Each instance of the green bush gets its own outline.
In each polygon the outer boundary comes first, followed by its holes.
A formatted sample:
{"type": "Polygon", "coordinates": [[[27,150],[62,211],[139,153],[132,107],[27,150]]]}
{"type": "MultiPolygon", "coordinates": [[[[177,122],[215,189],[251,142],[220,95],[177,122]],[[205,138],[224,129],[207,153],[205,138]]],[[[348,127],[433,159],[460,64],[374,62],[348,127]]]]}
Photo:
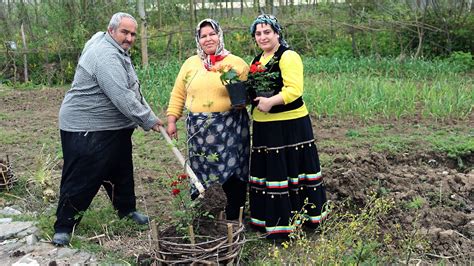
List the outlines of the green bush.
{"type": "Polygon", "coordinates": [[[449,57],[447,61],[458,67],[461,71],[465,71],[472,70],[474,67],[473,55],[469,52],[455,51],[449,57]]]}

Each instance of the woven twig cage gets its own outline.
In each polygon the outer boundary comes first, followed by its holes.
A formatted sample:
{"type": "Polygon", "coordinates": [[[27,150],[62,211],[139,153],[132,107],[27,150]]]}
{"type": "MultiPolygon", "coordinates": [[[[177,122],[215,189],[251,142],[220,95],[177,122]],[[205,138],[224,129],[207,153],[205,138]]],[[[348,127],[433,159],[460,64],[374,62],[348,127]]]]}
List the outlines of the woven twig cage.
{"type": "Polygon", "coordinates": [[[158,263],[167,264],[190,264],[194,263],[203,264],[225,264],[234,262],[240,253],[242,247],[245,242],[244,227],[242,223],[238,222],[222,220],[209,220],[208,222],[213,224],[219,232],[223,232],[221,236],[206,236],[196,235],[191,242],[195,242],[194,244],[190,243],[190,236],[182,237],[157,237],[155,234],[155,254],[154,258],[158,263]]]}
{"type": "Polygon", "coordinates": [[[17,181],[17,179],[13,172],[8,156],[5,162],[3,159],[0,159],[0,191],[5,190],[9,191],[17,181]]]}

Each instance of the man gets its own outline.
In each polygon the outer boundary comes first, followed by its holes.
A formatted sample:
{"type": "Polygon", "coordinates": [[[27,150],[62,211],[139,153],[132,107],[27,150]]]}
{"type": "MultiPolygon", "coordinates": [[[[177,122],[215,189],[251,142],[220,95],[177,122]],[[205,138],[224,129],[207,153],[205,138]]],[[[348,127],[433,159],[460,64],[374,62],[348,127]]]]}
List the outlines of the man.
{"type": "Polygon", "coordinates": [[[135,41],[137,22],[131,15],[122,12],[112,15],[107,32],[98,32],[86,43],[78,63],[71,89],[66,94],[59,112],[59,123],[64,162],[60,190],[60,196],[56,215],[57,219],[54,225],[55,232],[52,242],[56,245],[68,245],[73,228],[79,223],[83,213],[89,206],[101,185],[105,188],[110,199],[120,218],[128,217],[139,224],[148,224],[148,217],[136,211],[136,202],[134,188],[131,136],[137,125],[146,130],[158,131],[162,123],[155,115],[141,94],[140,85],[129,54],[129,50],[135,41]]]}

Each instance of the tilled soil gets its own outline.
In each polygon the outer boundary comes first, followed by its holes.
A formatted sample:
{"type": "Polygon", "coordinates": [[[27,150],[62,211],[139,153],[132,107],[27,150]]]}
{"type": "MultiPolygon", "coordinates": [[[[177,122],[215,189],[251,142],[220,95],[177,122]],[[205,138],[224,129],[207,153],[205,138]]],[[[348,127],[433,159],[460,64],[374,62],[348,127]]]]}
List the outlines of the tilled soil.
{"type": "Polygon", "coordinates": [[[371,153],[353,156],[341,155],[334,160],[334,165],[325,174],[329,197],[335,201],[342,201],[349,198],[359,207],[363,207],[368,201],[370,193],[377,193],[393,199],[396,207],[391,211],[387,217],[383,217],[387,224],[385,225],[387,230],[393,230],[393,225],[399,225],[406,232],[415,232],[416,230],[430,241],[430,254],[432,258],[439,257],[450,258],[458,262],[465,262],[472,258],[474,230],[473,200],[474,196],[474,171],[464,173],[440,164],[434,159],[437,155],[406,154],[393,158],[388,158],[382,154],[371,153]],[[422,202],[417,206],[410,207],[409,203],[419,198],[422,202]]]}
{"type": "MultiPolygon", "coordinates": [[[[427,238],[430,244],[430,251],[418,255],[429,261],[433,262],[445,259],[453,263],[463,263],[472,262],[473,257],[474,219],[473,209],[474,205],[474,172],[472,168],[474,157],[472,153],[463,158],[464,168],[459,168],[456,160],[448,158],[446,154],[426,149],[421,145],[415,150],[398,154],[372,151],[370,144],[363,143],[342,148],[331,146],[330,141],[337,142],[345,140],[348,130],[361,126],[358,122],[348,121],[335,121],[331,119],[312,119],[320,156],[327,158],[323,170],[329,200],[337,202],[349,199],[357,207],[364,207],[371,194],[375,193],[395,200],[395,207],[383,220],[387,223],[384,229],[391,230],[393,226],[397,225],[408,233],[415,230],[427,238]],[[418,205],[409,205],[413,201],[418,201],[418,205]]],[[[0,116],[0,125],[10,135],[18,134],[27,140],[15,140],[0,149],[0,159],[8,155],[18,172],[29,173],[35,160],[35,155],[47,139],[58,142],[57,115],[65,90],[59,89],[42,89],[29,91],[13,91],[3,92],[0,101],[0,114],[9,114],[0,116]]],[[[172,199],[170,193],[166,191],[159,193],[151,189],[150,185],[157,181],[157,176],[165,175],[158,169],[152,169],[142,166],[138,166],[135,173],[137,179],[136,190],[139,204],[145,204],[148,213],[152,216],[165,217],[170,215],[171,210],[166,209],[172,199]]],[[[135,243],[137,239],[122,239],[110,239],[101,244],[105,247],[132,255],[143,254],[143,245],[128,245],[123,243],[135,243]]],[[[396,125],[384,133],[408,136],[417,130],[410,126],[423,121],[401,120],[403,121],[377,121],[377,123],[396,125]]],[[[474,122],[472,117],[466,121],[444,121],[439,127],[452,125],[458,127],[470,128],[474,122]]],[[[158,163],[165,167],[178,169],[176,160],[160,158],[168,151],[164,151],[158,157],[158,163]]],[[[141,241],[147,242],[147,237],[140,234],[141,241]]],[[[164,141],[156,140],[153,144],[160,143],[164,146],[164,141]]],[[[58,176],[61,164],[56,168],[58,176]]]]}

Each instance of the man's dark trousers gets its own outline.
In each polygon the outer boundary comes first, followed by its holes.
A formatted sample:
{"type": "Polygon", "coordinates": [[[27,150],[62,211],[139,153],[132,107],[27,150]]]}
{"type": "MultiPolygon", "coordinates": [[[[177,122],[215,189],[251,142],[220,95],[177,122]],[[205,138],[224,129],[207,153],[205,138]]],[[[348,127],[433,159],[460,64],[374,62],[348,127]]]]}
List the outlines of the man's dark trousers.
{"type": "Polygon", "coordinates": [[[136,202],[134,188],[131,135],[134,129],[123,129],[119,130],[85,132],[72,132],[60,131],[64,162],[60,190],[60,196],[56,215],[57,220],[54,226],[56,233],[71,233],[75,225],[79,223],[83,214],[87,209],[100,188],[102,184],[120,217],[136,210],[136,202]]]}

